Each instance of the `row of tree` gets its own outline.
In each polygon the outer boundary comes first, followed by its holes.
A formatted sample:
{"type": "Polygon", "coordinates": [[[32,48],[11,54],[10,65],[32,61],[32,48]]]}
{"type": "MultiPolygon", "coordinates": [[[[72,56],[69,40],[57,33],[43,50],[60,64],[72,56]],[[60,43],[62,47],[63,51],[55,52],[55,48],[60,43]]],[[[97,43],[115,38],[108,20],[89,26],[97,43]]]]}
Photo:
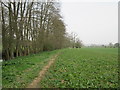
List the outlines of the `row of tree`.
{"type": "Polygon", "coordinates": [[[107,45],[99,45],[93,44],[88,47],[97,47],[110,48],[119,48],[120,47],[120,43],[116,43],[112,44],[114,43],[110,43],[107,45]]]}
{"type": "Polygon", "coordinates": [[[2,41],[3,47],[2,51],[3,55],[2,58],[5,60],[9,60],[19,56],[25,56],[29,54],[38,53],[38,52],[52,50],[59,49],[67,47],[76,46],[72,44],[77,44],[77,46],[80,46],[81,43],[78,39],[77,42],[76,42],[70,37],[66,33],[65,25],[62,18],[60,14],[60,3],[52,0],[48,0],[36,2],[30,2],[26,0],[23,3],[22,0],[18,2],[8,0],[10,1],[6,2],[1,1],[1,10],[0,10],[2,21],[2,41]]]}
{"type": "Polygon", "coordinates": [[[120,43],[114,43],[116,44],[110,43],[109,43],[108,47],[113,48],[119,48],[120,47],[120,43]]]}

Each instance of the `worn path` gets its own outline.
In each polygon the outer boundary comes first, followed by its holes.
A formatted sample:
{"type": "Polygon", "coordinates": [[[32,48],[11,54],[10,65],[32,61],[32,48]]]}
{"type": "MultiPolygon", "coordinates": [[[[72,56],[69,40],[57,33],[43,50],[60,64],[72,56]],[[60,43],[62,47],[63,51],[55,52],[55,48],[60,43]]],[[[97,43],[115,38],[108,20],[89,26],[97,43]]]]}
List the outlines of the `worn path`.
{"type": "Polygon", "coordinates": [[[50,60],[47,65],[43,67],[43,68],[39,73],[38,77],[37,77],[32,81],[33,82],[26,87],[28,88],[39,88],[41,86],[38,86],[38,84],[42,79],[44,76],[46,72],[54,62],[58,55],[59,54],[57,54],[53,56],[50,60]]]}

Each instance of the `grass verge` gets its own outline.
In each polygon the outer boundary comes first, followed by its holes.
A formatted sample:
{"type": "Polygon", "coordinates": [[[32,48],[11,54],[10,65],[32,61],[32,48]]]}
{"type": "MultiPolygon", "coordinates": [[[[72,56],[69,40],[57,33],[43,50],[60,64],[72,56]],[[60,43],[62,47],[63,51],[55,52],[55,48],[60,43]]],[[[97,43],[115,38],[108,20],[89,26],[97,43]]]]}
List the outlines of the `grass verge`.
{"type": "Polygon", "coordinates": [[[39,71],[46,65],[52,55],[56,54],[59,51],[57,50],[53,51],[43,52],[42,53],[34,54],[27,56],[18,57],[18,58],[8,61],[4,61],[2,64],[2,87],[5,88],[24,88],[30,83],[34,80],[34,78],[38,76],[39,71]]]}

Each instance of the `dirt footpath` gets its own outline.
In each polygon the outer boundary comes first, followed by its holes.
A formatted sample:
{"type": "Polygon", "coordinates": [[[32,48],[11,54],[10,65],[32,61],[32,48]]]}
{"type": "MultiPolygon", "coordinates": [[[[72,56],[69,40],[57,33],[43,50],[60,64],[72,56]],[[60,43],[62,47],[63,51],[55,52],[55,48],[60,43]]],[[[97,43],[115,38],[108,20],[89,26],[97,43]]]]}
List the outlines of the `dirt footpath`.
{"type": "Polygon", "coordinates": [[[43,68],[39,73],[38,77],[35,78],[32,82],[33,83],[31,83],[26,87],[29,88],[40,88],[40,86],[38,86],[38,84],[42,79],[47,71],[54,62],[56,59],[58,55],[57,53],[56,55],[52,56],[52,57],[49,61],[47,65],[43,67],[43,68]]]}

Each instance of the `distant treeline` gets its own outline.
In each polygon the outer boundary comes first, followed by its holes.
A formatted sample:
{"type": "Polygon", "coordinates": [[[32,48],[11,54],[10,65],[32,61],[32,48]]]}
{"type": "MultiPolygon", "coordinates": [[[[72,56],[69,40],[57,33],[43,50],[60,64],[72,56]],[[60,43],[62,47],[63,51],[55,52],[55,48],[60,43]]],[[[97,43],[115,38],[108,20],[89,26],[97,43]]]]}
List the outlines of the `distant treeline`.
{"type": "Polygon", "coordinates": [[[15,58],[13,57],[24,56],[44,51],[59,49],[67,47],[71,47],[77,45],[77,47],[81,47],[81,41],[79,40],[75,41],[72,37],[69,37],[66,33],[65,25],[62,18],[60,14],[60,3],[52,0],[47,0],[39,2],[30,2],[26,0],[23,2],[20,0],[19,2],[15,2],[15,0],[12,1],[8,0],[8,2],[4,2],[4,0],[0,2],[1,4],[1,11],[0,9],[2,24],[2,58],[5,60],[9,60],[15,58]]]}
{"type": "Polygon", "coordinates": [[[120,44],[119,43],[115,43],[115,44],[110,43],[107,45],[99,45],[93,44],[87,47],[97,47],[110,48],[120,48],[120,44]]]}

